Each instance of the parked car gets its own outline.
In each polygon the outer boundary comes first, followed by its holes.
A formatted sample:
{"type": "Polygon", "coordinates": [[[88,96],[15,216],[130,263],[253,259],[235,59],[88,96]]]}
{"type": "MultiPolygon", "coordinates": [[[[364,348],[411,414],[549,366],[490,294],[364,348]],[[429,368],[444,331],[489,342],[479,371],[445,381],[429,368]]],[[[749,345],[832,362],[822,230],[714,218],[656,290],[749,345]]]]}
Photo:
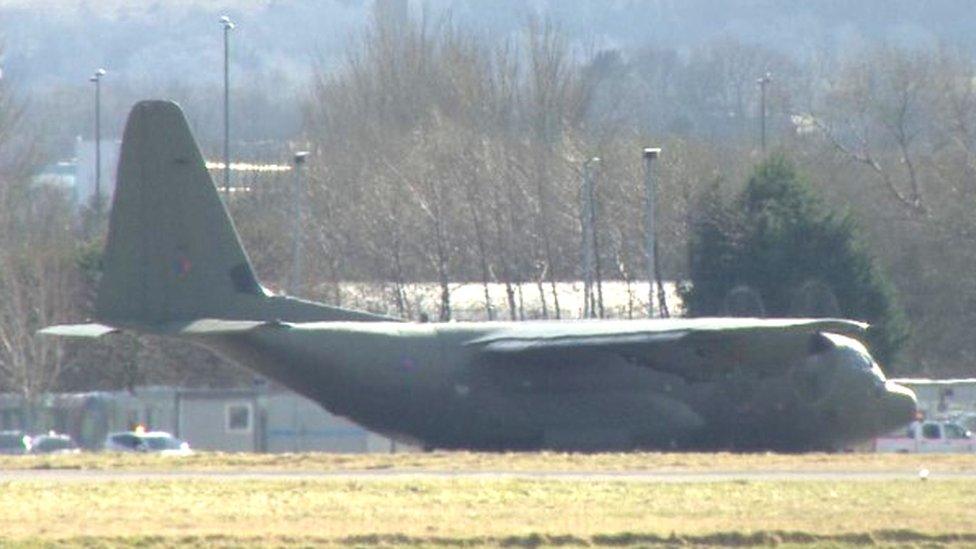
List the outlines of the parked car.
{"type": "Polygon", "coordinates": [[[972,432],[976,433],[976,412],[956,412],[946,416],[946,419],[955,423],[972,432]]]}
{"type": "Polygon", "coordinates": [[[976,453],[976,439],[971,432],[958,423],[947,421],[928,420],[914,422],[904,428],[879,438],[875,442],[875,450],[879,452],[920,453],[976,453]]]}
{"type": "Polygon", "coordinates": [[[166,455],[186,455],[192,453],[189,444],[164,431],[146,431],[138,429],[131,431],[111,433],[107,436],[103,449],[107,451],[158,453],[166,455]]]}
{"type": "Polygon", "coordinates": [[[80,449],[71,436],[66,434],[60,434],[52,431],[46,434],[30,437],[27,452],[33,454],[67,454],[80,453],[80,449]]]}
{"type": "Polygon", "coordinates": [[[21,431],[0,431],[0,454],[11,455],[21,455],[27,453],[29,441],[29,437],[21,431]]]}

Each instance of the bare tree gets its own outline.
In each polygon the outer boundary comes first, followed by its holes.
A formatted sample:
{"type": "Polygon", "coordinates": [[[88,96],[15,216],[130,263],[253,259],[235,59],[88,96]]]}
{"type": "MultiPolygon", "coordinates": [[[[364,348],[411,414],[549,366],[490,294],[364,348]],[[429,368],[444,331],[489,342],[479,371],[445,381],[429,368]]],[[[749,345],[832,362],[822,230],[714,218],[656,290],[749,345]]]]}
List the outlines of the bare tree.
{"type": "Polygon", "coordinates": [[[882,48],[867,56],[850,62],[840,69],[838,80],[832,83],[828,92],[820,102],[822,106],[811,119],[835,150],[849,159],[870,169],[888,195],[911,214],[923,214],[926,210],[923,185],[919,172],[919,163],[929,161],[931,142],[925,137],[930,131],[931,111],[934,87],[931,71],[933,59],[927,52],[882,48]]]}

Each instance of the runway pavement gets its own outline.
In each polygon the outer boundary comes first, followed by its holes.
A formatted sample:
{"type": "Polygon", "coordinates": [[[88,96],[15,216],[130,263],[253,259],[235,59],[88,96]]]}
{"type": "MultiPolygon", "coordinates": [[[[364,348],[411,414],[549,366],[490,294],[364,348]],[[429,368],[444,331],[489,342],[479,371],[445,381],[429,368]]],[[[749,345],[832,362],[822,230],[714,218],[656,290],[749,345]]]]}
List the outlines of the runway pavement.
{"type": "MultiPolygon", "coordinates": [[[[446,479],[477,480],[497,480],[514,479],[579,482],[701,483],[705,482],[768,481],[867,481],[920,480],[919,472],[912,470],[890,471],[712,471],[706,472],[656,471],[594,471],[590,472],[536,471],[463,471],[429,469],[413,470],[379,469],[375,470],[285,471],[160,471],[44,469],[40,470],[0,470],[0,482],[29,482],[46,481],[69,482],[184,481],[200,480],[233,482],[238,481],[385,481],[446,479]]],[[[966,472],[930,472],[926,480],[976,480],[976,471],[966,472]]]]}

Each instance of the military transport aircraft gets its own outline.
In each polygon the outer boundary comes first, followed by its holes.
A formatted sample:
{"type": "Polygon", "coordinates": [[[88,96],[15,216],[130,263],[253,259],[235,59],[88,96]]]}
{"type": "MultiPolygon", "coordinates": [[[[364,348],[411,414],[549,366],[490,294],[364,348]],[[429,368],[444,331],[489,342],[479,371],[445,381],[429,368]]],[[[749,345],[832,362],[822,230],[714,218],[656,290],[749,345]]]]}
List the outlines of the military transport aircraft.
{"type": "Polygon", "coordinates": [[[143,101],[134,106],[126,124],[104,261],[92,324],[53,326],[41,333],[78,337],[99,337],[122,330],[173,337],[203,345],[375,431],[428,448],[495,450],[563,449],[568,450],[709,449],[805,451],[834,449],[883,433],[912,420],[917,409],[913,392],[890,382],[859,340],[867,326],[858,322],[828,319],[684,319],[680,320],[414,323],[272,294],[259,284],[179,106],[169,101],[143,101]]]}

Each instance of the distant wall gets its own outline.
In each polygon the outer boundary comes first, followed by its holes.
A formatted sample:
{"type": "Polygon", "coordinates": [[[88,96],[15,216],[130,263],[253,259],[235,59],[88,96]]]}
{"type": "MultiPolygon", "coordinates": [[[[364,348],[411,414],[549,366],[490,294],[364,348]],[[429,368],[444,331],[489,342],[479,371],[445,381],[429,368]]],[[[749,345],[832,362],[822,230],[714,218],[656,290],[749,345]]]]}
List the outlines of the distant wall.
{"type": "Polygon", "coordinates": [[[99,450],[109,432],[131,430],[139,424],[149,430],[167,431],[187,441],[193,449],[232,452],[303,452],[312,451],[350,453],[405,451],[413,449],[403,445],[392,445],[390,441],[351,422],[328,413],[314,402],[291,392],[263,389],[181,389],[169,387],[145,387],[133,391],[45,395],[31,407],[20,395],[0,394],[0,430],[21,430],[31,434],[52,430],[72,435],[84,448],[99,450]]]}

